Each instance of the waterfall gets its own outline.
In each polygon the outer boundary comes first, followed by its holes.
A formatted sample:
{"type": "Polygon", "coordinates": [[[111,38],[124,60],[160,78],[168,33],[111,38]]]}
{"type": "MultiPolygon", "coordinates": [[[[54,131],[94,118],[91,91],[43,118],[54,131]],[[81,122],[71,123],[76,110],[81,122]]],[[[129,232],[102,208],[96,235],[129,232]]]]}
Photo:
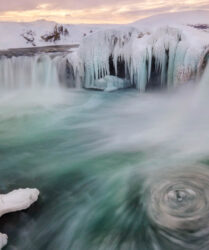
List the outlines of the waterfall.
{"type": "Polygon", "coordinates": [[[65,73],[67,65],[65,57],[61,55],[54,55],[41,54],[33,56],[25,56],[13,57],[9,58],[4,56],[0,58],[0,88],[10,89],[13,88],[23,88],[27,87],[31,88],[40,87],[57,87],[63,85],[67,83],[67,74],[65,73]]]}
{"type": "Polygon", "coordinates": [[[4,56],[0,57],[0,88],[3,88],[48,87],[66,86],[71,87],[82,87],[92,89],[107,90],[109,86],[114,85],[114,89],[133,87],[142,92],[155,87],[163,88],[176,86],[191,81],[198,81],[205,69],[205,65],[208,57],[208,46],[204,43],[200,43],[197,47],[195,42],[190,41],[189,35],[178,28],[166,27],[158,29],[152,33],[141,31],[130,27],[126,28],[110,29],[97,32],[83,39],[78,49],[74,51],[66,51],[62,53],[48,54],[37,54],[33,56],[14,56],[10,58],[4,56]]]}

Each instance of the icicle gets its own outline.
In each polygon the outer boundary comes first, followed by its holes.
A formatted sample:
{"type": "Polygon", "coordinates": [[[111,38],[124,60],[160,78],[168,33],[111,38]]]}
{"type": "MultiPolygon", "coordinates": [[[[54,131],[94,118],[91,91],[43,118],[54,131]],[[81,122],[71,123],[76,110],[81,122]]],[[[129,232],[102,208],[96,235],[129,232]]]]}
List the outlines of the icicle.
{"type": "MultiPolygon", "coordinates": [[[[160,28],[151,33],[142,32],[134,28],[128,26],[125,28],[119,28],[116,30],[104,30],[93,34],[85,38],[77,52],[76,51],[77,57],[75,66],[73,66],[75,74],[79,74],[81,79],[84,83],[83,87],[90,88],[94,87],[94,82],[105,77],[105,76],[110,75],[110,60],[116,77],[120,73],[118,67],[119,62],[124,62],[125,79],[130,81],[131,85],[143,92],[146,88],[147,84],[150,80],[152,73],[158,73],[160,76],[161,86],[174,86],[182,82],[189,80],[196,74],[202,51],[205,49],[199,45],[197,49],[193,48],[194,44],[190,43],[188,34],[184,35],[184,30],[177,28],[168,27],[160,28]],[[155,68],[153,68],[153,62],[155,62],[155,68]],[[157,72],[152,72],[154,70],[157,72]]],[[[72,66],[74,64],[71,59],[72,66]]]]}
{"type": "Polygon", "coordinates": [[[79,49],[78,53],[84,66],[85,72],[84,78],[85,84],[83,85],[87,88],[91,88],[94,84],[94,82],[101,78],[103,78],[107,75],[110,75],[110,69],[109,60],[112,56],[114,69],[117,76],[118,72],[117,65],[119,60],[123,59],[124,48],[126,44],[130,42],[132,34],[135,29],[127,29],[111,30],[102,31],[96,33],[84,39],[79,49]]]}

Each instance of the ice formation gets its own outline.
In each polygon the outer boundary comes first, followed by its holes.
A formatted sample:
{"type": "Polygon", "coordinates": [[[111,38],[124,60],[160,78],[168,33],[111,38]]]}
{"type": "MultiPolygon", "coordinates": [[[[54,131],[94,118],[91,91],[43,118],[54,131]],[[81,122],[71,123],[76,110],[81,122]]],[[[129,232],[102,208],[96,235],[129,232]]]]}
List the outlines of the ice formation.
{"type": "MultiPolygon", "coordinates": [[[[5,214],[22,210],[29,208],[33,203],[37,201],[39,195],[39,191],[36,189],[18,189],[20,190],[15,190],[7,194],[1,195],[0,196],[0,217],[4,215],[5,214]]],[[[7,235],[3,234],[0,233],[0,249],[2,249],[7,243],[8,238],[7,235]]]]}
{"type": "Polygon", "coordinates": [[[192,27],[187,26],[171,27],[172,26],[161,27],[149,32],[135,27],[127,26],[114,29],[109,29],[97,32],[86,38],[82,42],[76,56],[76,60],[70,59],[76,75],[80,71],[80,76],[85,88],[99,88],[98,83],[101,82],[101,87],[103,83],[102,79],[110,75],[120,77],[130,82],[132,86],[143,92],[151,82],[154,74],[159,76],[159,86],[173,86],[196,78],[200,67],[204,64],[200,62],[203,57],[205,60],[206,49],[209,42],[209,34],[202,31],[196,30],[192,27]]]}
{"type": "Polygon", "coordinates": [[[103,78],[99,79],[95,81],[93,81],[93,85],[92,83],[91,88],[101,90],[103,90],[107,92],[111,92],[119,89],[123,89],[126,88],[131,87],[130,81],[113,76],[108,75],[103,78]]]}

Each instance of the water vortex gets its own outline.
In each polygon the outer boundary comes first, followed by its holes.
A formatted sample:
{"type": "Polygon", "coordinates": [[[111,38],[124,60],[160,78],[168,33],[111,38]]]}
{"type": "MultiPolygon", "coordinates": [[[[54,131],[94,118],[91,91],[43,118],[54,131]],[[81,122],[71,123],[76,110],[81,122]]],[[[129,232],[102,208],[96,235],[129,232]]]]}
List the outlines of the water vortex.
{"type": "MultiPolygon", "coordinates": [[[[157,177],[155,183],[151,185],[148,206],[148,215],[152,224],[156,226],[160,232],[170,240],[183,246],[186,248],[185,243],[189,247],[191,238],[191,248],[195,247],[194,244],[194,239],[196,244],[201,244],[205,245],[209,240],[204,241],[209,235],[209,169],[203,165],[194,167],[179,169],[168,173],[164,173],[159,177],[157,177]]],[[[208,249],[200,245],[198,249],[208,249]]]]}

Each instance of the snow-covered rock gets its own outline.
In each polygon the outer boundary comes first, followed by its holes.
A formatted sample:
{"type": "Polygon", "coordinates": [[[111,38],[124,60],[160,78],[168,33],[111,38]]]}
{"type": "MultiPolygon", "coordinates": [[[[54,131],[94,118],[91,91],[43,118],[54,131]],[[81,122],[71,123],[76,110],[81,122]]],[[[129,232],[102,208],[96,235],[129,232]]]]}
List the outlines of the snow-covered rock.
{"type": "MultiPolygon", "coordinates": [[[[19,190],[15,190],[7,194],[4,194],[0,195],[0,217],[4,215],[5,214],[22,210],[29,208],[33,203],[37,201],[39,195],[39,191],[36,189],[17,189],[19,190]]],[[[7,243],[8,238],[7,235],[3,234],[0,233],[0,249],[2,249],[7,243]]]]}
{"type": "MultiPolygon", "coordinates": [[[[1,36],[0,43],[0,50],[3,50],[11,48],[20,48],[38,46],[62,45],[69,44],[79,44],[83,38],[87,37],[95,32],[99,30],[104,30],[111,25],[96,25],[80,24],[76,25],[66,24],[60,24],[53,22],[43,20],[39,20],[34,22],[0,22],[0,32],[1,36]]],[[[112,26],[117,26],[116,24],[112,26]]]]}

